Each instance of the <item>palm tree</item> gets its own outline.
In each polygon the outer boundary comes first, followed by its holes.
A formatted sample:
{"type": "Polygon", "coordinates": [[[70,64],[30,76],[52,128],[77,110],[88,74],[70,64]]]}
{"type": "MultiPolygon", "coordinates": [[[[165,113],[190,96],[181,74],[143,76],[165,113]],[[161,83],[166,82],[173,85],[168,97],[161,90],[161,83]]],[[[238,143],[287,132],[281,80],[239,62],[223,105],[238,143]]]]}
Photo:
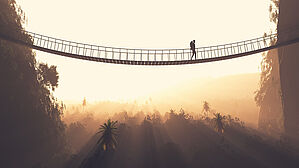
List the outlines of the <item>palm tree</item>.
{"type": "Polygon", "coordinates": [[[102,133],[102,135],[98,141],[97,140],[97,144],[101,144],[100,145],[104,151],[109,150],[114,150],[116,148],[117,142],[116,138],[117,134],[116,132],[117,126],[116,127],[117,121],[111,121],[110,118],[107,122],[100,126],[99,131],[98,133],[102,133]]]}
{"type": "Polygon", "coordinates": [[[223,116],[219,113],[214,113],[214,117],[213,119],[215,126],[216,131],[219,133],[223,133],[224,131],[224,124],[225,116],[223,116]]]}

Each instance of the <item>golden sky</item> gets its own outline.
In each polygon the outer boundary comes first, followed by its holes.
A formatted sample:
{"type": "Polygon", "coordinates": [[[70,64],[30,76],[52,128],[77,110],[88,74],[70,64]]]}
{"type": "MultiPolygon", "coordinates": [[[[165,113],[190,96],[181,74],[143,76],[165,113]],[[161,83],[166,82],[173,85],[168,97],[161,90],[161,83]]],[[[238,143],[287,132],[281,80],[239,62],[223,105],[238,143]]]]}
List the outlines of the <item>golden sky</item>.
{"type": "MultiPolygon", "coordinates": [[[[258,37],[269,31],[272,26],[269,22],[269,15],[268,11],[270,0],[166,0],[62,0],[16,0],[25,12],[27,19],[26,30],[50,36],[78,42],[107,46],[135,48],[187,48],[191,40],[196,39],[196,47],[229,43],[258,37]]],[[[58,88],[55,93],[58,98],[65,101],[73,100],[80,101],[85,97],[90,101],[101,100],[116,100],[127,101],[149,96],[167,88],[188,81],[238,74],[260,72],[259,66],[261,59],[261,53],[247,57],[211,63],[192,65],[170,66],[161,67],[155,66],[151,67],[141,66],[116,65],[77,60],[37,51],[37,60],[56,66],[60,76],[58,88]]]]}

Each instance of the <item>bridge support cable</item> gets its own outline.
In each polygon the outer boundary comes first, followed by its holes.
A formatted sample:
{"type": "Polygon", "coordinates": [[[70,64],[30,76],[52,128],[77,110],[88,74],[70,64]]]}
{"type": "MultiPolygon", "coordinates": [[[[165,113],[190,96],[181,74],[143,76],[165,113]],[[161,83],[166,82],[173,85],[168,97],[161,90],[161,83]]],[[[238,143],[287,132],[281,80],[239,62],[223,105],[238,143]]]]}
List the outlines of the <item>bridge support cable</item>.
{"type": "Polygon", "coordinates": [[[24,45],[34,49],[50,53],[68,57],[86,60],[117,64],[140,65],[174,65],[191,64],[209,62],[217,61],[241,57],[261,52],[291,44],[299,42],[299,37],[275,44],[271,43],[273,41],[277,41],[277,34],[273,34],[253,39],[228,44],[196,48],[197,58],[190,61],[192,53],[189,48],[181,49],[138,49],[122,48],[93,45],[69,41],[33,33],[28,31],[24,32],[31,37],[31,42],[28,42],[15,38],[9,36],[0,32],[0,38],[9,41],[24,45]]]}

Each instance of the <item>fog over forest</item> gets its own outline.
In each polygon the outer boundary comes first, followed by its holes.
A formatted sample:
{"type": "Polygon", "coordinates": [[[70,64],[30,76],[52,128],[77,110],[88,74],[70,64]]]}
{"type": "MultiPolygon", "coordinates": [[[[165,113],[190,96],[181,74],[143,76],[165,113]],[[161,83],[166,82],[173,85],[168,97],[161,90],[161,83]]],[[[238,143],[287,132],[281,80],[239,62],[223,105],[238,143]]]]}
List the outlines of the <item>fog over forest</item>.
{"type": "MultiPolygon", "coordinates": [[[[298,74],[299,70],[299,44],[297,43],[271,50],[262,54],[261,73],[251,73],[209,78],[191,78],[180,83],[166,88],[161,91],[131,100],[115,101],[92,101],[85,97],[75,99],[81,101],[61,100],[54,96],[61,78],[56,65],[50,65],[36,60],[36,52],[30,47],[33,41],[32,37],[23,30],[26,23],[25,13],[19,5],[13,0],[0,0],[0,133],[0,167],[7,168],[141,168],[216,168],[220,167],[229,168],[299,168],[299,106],[298,102],[299,78],[298,74]]],[[[299,38],[299,26],[298,0],[270,0],[269,13],[271,22],[277,26],[278,38],[270,41],[272,46],[292,41],[299,38]]]]}
{"type": "Polygon", "coordinates": [[[258,88],[259,78],[260,78],[259,74],[242,74],[240,75],[228,76],[224,77],[205,79],[204,81],[198,80],[187,81],[179,85],[174,86],[164,90],[160,93],[129,102],[125,101],[120,102],[118,101],[110,101],[90,102],[85,97],[86,104],[83,108],[83,97],[81,102],[68,101],[64,102],[66,106],[66,110],[64,114],[64,120],[66,120],[71,114],[76,113],[80,114],[91,113],[95,116],[103,117],[107,119],[117,113],[125,111],[129,113],[134,114],[141,111],[145,113],[145,114],[157,111],[163,115],[171,109],[179,110],[182,108],[190,114],[197,116],[202,114],[204,100],[210,103],[214,113],[218,112],[222,114],[229,114],[233,116],[238,117],[251,126],[255,128],[257,127],[258,115],[258,108],[254,100],[255,93],[258,88]]]}

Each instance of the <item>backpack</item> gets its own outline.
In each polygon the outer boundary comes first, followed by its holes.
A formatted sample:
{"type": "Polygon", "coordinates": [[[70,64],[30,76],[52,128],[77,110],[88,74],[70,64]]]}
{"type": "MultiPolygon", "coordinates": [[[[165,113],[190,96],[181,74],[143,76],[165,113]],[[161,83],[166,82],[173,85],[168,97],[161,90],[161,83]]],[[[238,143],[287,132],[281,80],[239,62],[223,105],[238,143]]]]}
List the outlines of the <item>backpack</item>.
{"type": "Polygon", "coordinates": [[[190,48],[193,49],[195,48],[195,46],[192,40],[190,43],[190,48]]]}

